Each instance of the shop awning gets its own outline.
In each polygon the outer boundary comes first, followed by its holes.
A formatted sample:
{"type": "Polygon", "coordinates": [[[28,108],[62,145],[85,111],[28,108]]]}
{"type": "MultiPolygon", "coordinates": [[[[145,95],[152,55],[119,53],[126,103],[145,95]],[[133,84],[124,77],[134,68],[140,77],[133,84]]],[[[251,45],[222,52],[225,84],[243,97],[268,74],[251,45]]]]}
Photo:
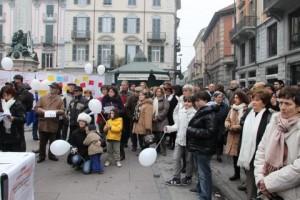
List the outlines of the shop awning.
{"type": "Polygon", "coordinates": [[[118,80],[135,80],[139,81],[148,80],[149,76],[149,74],[121,74],[118,76],[118,80]]]}

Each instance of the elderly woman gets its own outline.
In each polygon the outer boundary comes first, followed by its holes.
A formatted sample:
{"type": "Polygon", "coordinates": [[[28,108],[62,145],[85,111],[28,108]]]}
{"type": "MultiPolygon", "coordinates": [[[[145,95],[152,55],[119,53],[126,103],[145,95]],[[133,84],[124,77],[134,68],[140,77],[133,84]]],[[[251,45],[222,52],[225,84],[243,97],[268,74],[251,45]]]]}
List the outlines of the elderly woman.
{"type": "Polygon", "coordinates": [[[19,101],[15,99],[16,92],[15,89],[10,86],[4,86],[1,90],[1,101],[0,112],[2,112],[2,116],[0,118],[0,150],[5,151],[17,152],[21,152],[26,151],[24,132],[25,114],[25,109],[19,101]]]}
{"type": "Polygon", "coordinates": [[[250,199],[256,198],[257,193],[257,189],[255,184],[254,171],[254,161],[255,153],[260,142],[263,136],[268,123],[269,123],[271,117],[271,113],[268,108],[269,104],[270,104],[271,94],[268,90],[264,89],[258,89],[252,91],[252,108],[242,117],[246,120],[241,119],[241,123],[243,126],[241,145],[238,161],[237,165],[245,169],[246,175],[246,180],[247,200],[252,200],[250,199]]]}
{"type": "Polygon", "coordinates": [[[286,87],[280,91],[279,96],[280,112],[275,114],[274,114],[257,150],[254,163],[255,169],[254,173],[257,186],[259,190],[266,199],[277,199],[292,200],[300,199],[300,161],[299,157],[300,153],[300,147],[299,143],[300,139],[300,90],[296,88],[286,87]]]}
{"type": "MultiPolygon", "coordinates": [[[[156,136],[158,142],[163,136],[164,127],[169,123],[167,118],[169,109],[169,103],[166,97],[165,98],[165,93],[163,88],[158,87],[154,90],[154,94],[155,96],[153,102],[153,132],[156,136]]],[[[161,144],[159,146],[159,151],[161,155],[166,156],[166,149],[165,136],[162,140],[161,144]]]]}

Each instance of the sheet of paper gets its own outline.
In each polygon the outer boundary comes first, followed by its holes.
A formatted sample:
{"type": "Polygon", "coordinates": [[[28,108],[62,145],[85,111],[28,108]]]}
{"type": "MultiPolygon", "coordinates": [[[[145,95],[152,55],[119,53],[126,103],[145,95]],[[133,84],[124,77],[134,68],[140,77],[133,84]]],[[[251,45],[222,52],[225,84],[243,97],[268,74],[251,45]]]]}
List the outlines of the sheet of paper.
{"type": "Polygon", "coordinates": [[[44,117],[47,118],[56,118],[56,111],[54,110],[47,110],[49,111],[45,111],[44,117]]]}

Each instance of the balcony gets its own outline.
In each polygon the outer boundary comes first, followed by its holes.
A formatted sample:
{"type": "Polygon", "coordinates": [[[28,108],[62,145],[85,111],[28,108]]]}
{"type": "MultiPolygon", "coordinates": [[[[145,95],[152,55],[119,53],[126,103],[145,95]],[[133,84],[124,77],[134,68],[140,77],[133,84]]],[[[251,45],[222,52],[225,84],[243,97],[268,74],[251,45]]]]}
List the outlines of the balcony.
{"type": "Polygon", "coordinates": [[[43,16],[43,21],[45,22],[47,22],[50,23],[48,22],[52,23],[50,22],[55,23],[57,20],[57,14],[56,13],[54,14],[48,14],[44,13],[43,16]]]}
{"type": "Polygon", "coordinates": [[[43,47],[47,47],[52,48],[50,47],[55,47],[55,45],[57,42],[57,40],[55,36],[54,36],[51,38],[46,38],[45,36],[41,36],[41,42],[43,46],[43,47]]]}
{"type": "Polygon", "coordinates": [[[166,33],[164,32],[154,33],[156,32],[148,32],[147,34],[147,38],[148,42],[163,43],[166,41],[166,33]]]}
{"type": "Polygon", "coordinates": [[[86,30],[87,31],[83,31],[73,30],[72,33],[72,39],[75,40],[90,40],[90,34],[91,36],[90,31],[86,30]]]}
{"type": "Polygon", "coordinates": [[[279,21],[283,18],[284,12],[291,10],[295,5],[295,0],[264,0],[264,10],[268,17],[273,17],[279,21]]]}
{"type": "Polygon", "coordinates": [[[246,40],[254,36],[255,36],[256,23],[257,19],[256,16],[244,16],[237,24],[235,28],[230,32],[230,35],[232,42],[236,43],[237,42],[241,42],[246,40]]]}

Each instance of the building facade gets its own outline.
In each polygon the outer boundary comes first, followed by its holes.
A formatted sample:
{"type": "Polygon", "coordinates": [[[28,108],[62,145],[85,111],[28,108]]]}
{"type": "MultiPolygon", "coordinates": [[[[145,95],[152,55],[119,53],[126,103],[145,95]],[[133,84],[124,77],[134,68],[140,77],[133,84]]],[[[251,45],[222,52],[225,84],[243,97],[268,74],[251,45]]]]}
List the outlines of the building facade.
{"type": "Polygon", "coordinates": [[[112,69],[125,64],[132,62],[136,54],[139,49],[143,51],[149,61],[157,64],[160,68],[172,70],[176,64],[176,58],[177,30],[179,23],[177,16],[177,10],[180,9],[180,0],[174,0],[170,1],[162,0],[126,0],[122,1],[112,0],[67,0],[66,19],[65,34],[66,32],[65,59],[64,69],[71,68],[82,68],[86,62],[92,63],[94,67],[103,64],[108,69],[112,69]]]}
{"type": "Polygon", "coordinates": [[[230,37],[230,31],[232,30],[234,23],[234,7],[235,6],[231,5],[215,13],[206,30],[203,35],[202,40],[205,46],[205,73],[204,75],[207,79],[207,83],[219,83],[227,86],[232,77],[234,62],[234,49],[230,37]]]}
{"type": "Polygon", "coordinates": [[[291,0],[266,0],[262,1],[252,0],[238,1],[236,8],[237,10],[237,23],[236,27],[232,32],[232,40],[236,46],[236,55],[237,63],[236,74],[238,78],[243,86],[249,86],[253,84],[257,81],[262,81],[272,83],[277,79],[283,80],[287,84],[296,84],[300,82],[300,2],[291,0]]]}
{"type": "Polygon", "coordinates": [[[203,41],[202,42],[202,38],[205,32],[206,28],[202,28],[204,29],[201,29],[195,40],[193,44],[195,51],[195,56],[194,67],[190,70],[192,70],[192,80],[193,84],[198,86],[201,87],[202,87],[207,84],[208,81],[205,79],[204,81],[205,65],[205,45],[203,41]]]}
{"type": "Polygon", "coordinates": [[[65,19],[64,20],[65,15],[66,1],[64,0],[56,1],[58,0],[2,0],[0,3],[0,36],[1,40],[0,53],[0,57],[6,56],[12,42],[12,38],[14,33],[19,30],[26,32],[30,31],[34,44],[34,48],[38,56],[40,62],[39,67],[41,69],[54,68],[64,64],[64,51],[65,39],[64,35],[65,19]]]}

